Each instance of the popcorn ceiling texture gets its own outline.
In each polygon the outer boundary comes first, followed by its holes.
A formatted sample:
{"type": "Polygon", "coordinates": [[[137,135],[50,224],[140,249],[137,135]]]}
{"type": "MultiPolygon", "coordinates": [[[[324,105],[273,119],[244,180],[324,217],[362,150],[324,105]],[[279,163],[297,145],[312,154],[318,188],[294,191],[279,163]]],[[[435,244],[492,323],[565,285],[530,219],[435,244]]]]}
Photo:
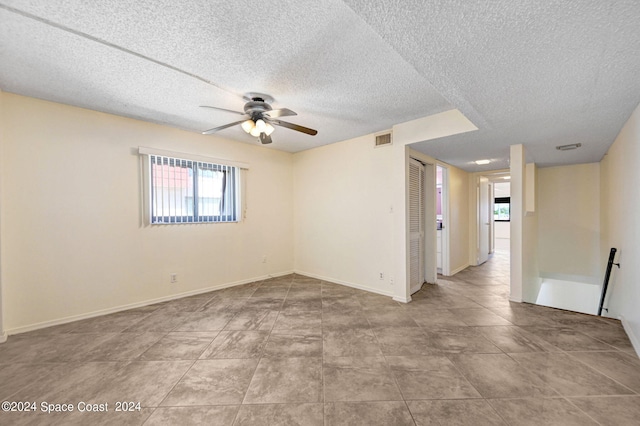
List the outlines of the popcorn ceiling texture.
{"type": "MultiPolygon", "coordinates": [[[[323,0],[312,2],[288,1],[267,2],[191,0],[179,2],[130,0],[90,2],[78,0],[48,1],[0,0],[0,86],[2,90],[198,131],[237,120],[234,114],[202,109],[198,105],[211,105],[241,111],[245,92],[266,92],[276,99],[274,107],[288,107],[299,114],[287,120],[319,130],[315,138],[281,128],[274,134],[273,148],[294,152],[386,129],[403,122],[457,108],[479,127],[478,131],[417,144],[414,148],[472,172],[477,166],[468,163],[479,158],[502,159],[488,168],[507,167],[508,145],[523,142],[533,161],[543,165],[599,161],[640,99],[640,2],[630,1],[415,1],[323,0]],[[559,153],[555,145],[582,142],[581,150],[559,153]]],[[[256,141],[237,127],[221,131],[220,136],[251,143],[256,141]]]]}

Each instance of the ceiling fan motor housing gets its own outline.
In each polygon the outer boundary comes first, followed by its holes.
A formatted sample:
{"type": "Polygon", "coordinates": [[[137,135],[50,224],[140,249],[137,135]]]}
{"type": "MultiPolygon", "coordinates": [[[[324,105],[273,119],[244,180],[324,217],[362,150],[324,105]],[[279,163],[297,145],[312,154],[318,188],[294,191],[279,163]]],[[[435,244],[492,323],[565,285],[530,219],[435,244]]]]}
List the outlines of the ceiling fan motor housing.
{"type": "Polygon", "coordinates": [[[263,118],[263,114],[268,111],[272,110],[272,108],[263,98],[255,97],[245,104],[244,109],[245,113],[251,117],[255,121],[259,119],[263,118]]]}

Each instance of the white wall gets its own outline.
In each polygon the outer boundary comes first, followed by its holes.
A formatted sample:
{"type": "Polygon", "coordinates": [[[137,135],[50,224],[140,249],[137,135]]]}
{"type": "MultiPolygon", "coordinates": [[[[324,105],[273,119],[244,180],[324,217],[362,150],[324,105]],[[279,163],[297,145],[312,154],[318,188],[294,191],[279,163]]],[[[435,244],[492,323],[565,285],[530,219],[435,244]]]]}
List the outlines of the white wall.
{"type": "Polygon", "coordinates": [[[494,221],[494,226],[495,238],[504,239],[509,239],[510,237],[510,222],[500,222],[496,221],[495,223],[494,221]]]}
{"type": "Polygon", "coordinates": [[[626,330],[634,345],[636,352],[640,354],[640,286],[637,281],[640,276],[640,184],[640,105],[632,114],[601,162],[601,218],[603,238],[602,242],[601,259],[608,259],[608,252],[612,246],[619,250],[615,261],[621,264],[620,270],[614,268],[611,278],[607,305],[609,309],[608,316],[622,319],[626,330]]]}
{"type": "Polygon", "coordinates": [[[1,165],[0,220],[2,278],[5,306],[5,329],[14,332],[179,294],[248,281],[293,270],[293,215],[292,154],[153,124],[5,93],[3,97],[4,108],[0,121],[4,129],[1,165]],[[247,218],[243,223],[146,226],[141,225],[140,160],[134,149],[140,145],[249,163],[247,191],[247,218]],[[178,273],[178,284],[169,284],[170,272],[178,273]],[[263,254],[268,257],[267,264],[262,263],[263,254]]]}
{"type": "Polygon", "coordinates": [[[600,254],[600,163],[585,164],[544,168],[538,169],[538,251],[540,272],[541,276],[562,279],[575,280],[588,283],[597,283],[601,281],[602,261],[600,254]]]}
{"type": "Polygon", "coordinates": [[[4,93],[0,89],[0,343],[6,341],[7,337],[4,326],[3,301],[3,286],[2,282],[4,273],[3,272],[2,252],[3,248],[2,242],[3,238],[2,233],[2,210],[3,176],[3,162],[1,159],[5,157],[4,150],[4,130],[5,128],[3,120],[4,93]]]}
{"type": "Polygon", "coordinates": [[[375,138],[372,134],[361,137],[301,152],[294,154],[294,238],[295,270],[301,273],[388,295],[395,295],[391,282],[393,273],[393,191],[392,180],[394,168],[391,146],[374,148],[375,138]],[[378,279],[381,272],[385,275],[383,280],[378,279]]]}
{"type": "Polygon", "coordinates": [[[518,302],[525,301],[535,303],[541,282],[539,275],[537,245],[537,237],[538,216],[535,211],[531,210],[532,206],[527,207],[527,198],[535,203],[535,192],[538,185],[530,178],[535,178],[536,174],[526,174],[525,151],[524,145],[511,145],[510,150],[511,202],[510,233],[510,300],[518,302]],[[532,190],[534,195],[530,197],[532,190]]]}

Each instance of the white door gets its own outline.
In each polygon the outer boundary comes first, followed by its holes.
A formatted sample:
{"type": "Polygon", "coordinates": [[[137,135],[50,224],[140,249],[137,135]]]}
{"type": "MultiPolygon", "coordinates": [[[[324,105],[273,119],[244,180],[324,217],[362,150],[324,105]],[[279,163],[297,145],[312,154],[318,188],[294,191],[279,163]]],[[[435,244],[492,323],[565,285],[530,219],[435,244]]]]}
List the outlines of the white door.
{"type": "Polygon", "coordinates": [[[410,293],[412,294],[419,290],[424,282],[424,220],[425,200],[424,196],[425,166],[417,160],[411,159],[409,166],[409,221],[410,243],[410,293]]]}
{"type": "Polygon", "coordinates": [[[478,264],[482,264],[488,260],[490,244],[489,243],[489,229],[490,225],[489,216],[490,203],[489,196],[489,191],[488,178],[483,176],[479,178],[478,193],[478,264]]]}

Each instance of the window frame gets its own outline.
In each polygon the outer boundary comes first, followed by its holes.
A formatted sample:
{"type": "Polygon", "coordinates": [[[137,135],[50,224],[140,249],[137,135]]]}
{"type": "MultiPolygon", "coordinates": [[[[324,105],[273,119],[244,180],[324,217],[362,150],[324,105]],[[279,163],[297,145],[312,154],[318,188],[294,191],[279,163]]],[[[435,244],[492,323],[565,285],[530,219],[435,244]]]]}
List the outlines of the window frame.
{"type": "Polygon", "coordinates": [[[494,198],[494,213],[493,220],[496,222],[510,222],[511,210],[510,197],[498,197],[494,198]],[[508,219],[496,219],[495,216],[495,212],[496,206],[499,204],[508,204],[509,208],[509,215],[508,219]]]}
{"type": "MultiPolygon", "coordinates": [[[[203,224],[210,223],[237,223],[242,221],[245,215],[243,198],[244,194],[244,172],[248,169],[248,165],[244,163],[217,159],[208,157],[139,147],[139,153],[142,160],[143,179],[146,183],[144,201],[144,222],[149,225],[203,224]],[[188,192],[180,194],[179,198],[174,198],[174,202],[181,201],[178,210],[187,211],[186,215],[171,214],[159,215],[165,212],[156,212],[154,206],[154,195],[162,186],[156,185],[157,178],[153,170],[153,165],[161,163],[175,167],[183,167],[190,170],[187,175],[191,182],[184,187],[188,192]],[[204,195],[198,190],[204,180],[201,172],[206,170],[224,172],[221,203],[219,214],[200,214],[199,210],[204,195]],[[192,204],[182,205],[187,199],[192,204]]],[[[215,186],[213,193],[220,187],[215,186]]]]}

